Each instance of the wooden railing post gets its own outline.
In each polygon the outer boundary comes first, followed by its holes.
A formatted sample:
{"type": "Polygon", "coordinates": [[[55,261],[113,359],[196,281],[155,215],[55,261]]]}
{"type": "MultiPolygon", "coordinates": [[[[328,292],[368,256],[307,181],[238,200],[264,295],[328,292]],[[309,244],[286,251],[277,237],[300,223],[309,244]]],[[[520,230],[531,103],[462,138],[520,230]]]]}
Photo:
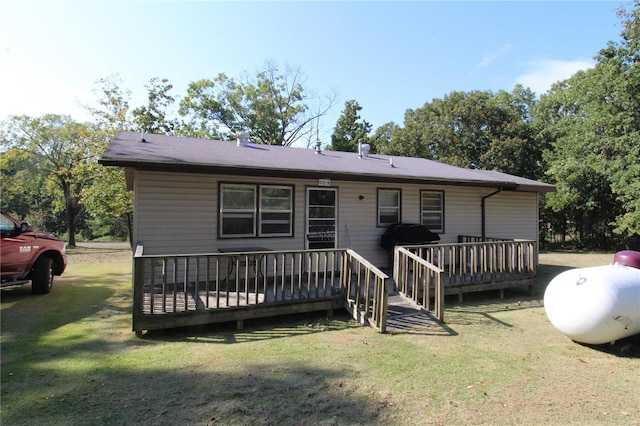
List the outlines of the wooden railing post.
{"type": "MultiPolygon", "coordinates": [[[[132,276],[133,297],[132,330],[139,335],[143,330],[138,327],[138,321],[143,316],[144,294],[144,265],[145,259],[138,256],[133,256],[133,278],[132,276]]],[[[150,297],[154,297],[152,293],[150,297]]]]}

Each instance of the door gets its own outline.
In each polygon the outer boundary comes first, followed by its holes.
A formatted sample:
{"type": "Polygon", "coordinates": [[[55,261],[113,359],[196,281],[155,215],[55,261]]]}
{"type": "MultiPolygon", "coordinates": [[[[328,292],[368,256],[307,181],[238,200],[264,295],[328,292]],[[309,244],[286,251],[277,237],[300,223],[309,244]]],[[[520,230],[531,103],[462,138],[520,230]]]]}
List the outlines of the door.
{"type": "Polygon", "coordinates": [[[307,201],[306,242],[306,249],[317,249],[336,248],[337,236],[337,188],[307,188],[307,201]]]}
{"type": "Polygon", "coordinates": [[[20,227],[8,218],[1,214],[0,219],[1,247],[2,259],[0,266],[1,276],[15,276],[26,275],[27,271],[26,269],[30,262],[33,238],[21,232],[20,227]]]}

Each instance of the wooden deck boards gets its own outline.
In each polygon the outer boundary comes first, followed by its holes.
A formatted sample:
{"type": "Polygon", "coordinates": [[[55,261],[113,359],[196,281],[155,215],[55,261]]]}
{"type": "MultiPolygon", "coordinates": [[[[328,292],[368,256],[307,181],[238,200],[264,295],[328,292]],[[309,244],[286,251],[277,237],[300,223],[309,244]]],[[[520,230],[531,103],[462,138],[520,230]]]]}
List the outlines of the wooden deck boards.
{"type": "Polygon", "coordinates": [[[276,285],[269,283],[256,287],[252,282],[248,287],[242,282],[238,287],[233,283],[227,286],[219,286],[219,290],[212,290],[206,291],[205,283],[199,283],[196,290],[195,283],[188,283],[186,290],[182,284],[175,285],[169,284],[161,285],[154,285],[151,293],[151,286],[146,286],[143,298],[143,314],[148,315],[172,313],[205,310],[210,310],[253,306],[261,304],[275,304],[285,302],[296,302],[303,303],[307,301],[333,298],[339,295],[340,290],[339,281],[332,286],[328,283],[323,286],[313,286],[309,284],[298,286],[280,283],[276,285]]]}

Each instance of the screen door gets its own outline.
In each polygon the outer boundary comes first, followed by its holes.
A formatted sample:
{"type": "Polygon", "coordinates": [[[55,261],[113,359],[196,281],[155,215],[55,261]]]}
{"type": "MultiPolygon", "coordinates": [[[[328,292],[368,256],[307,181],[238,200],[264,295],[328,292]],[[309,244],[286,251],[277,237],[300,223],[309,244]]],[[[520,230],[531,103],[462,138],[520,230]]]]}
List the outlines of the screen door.
{"type": "Polygon", "coordinates": [[[307,188],[307,210],[306,233],[306,249],[315,249],[336,248],[337,212],[337,188],[307,188]]]}

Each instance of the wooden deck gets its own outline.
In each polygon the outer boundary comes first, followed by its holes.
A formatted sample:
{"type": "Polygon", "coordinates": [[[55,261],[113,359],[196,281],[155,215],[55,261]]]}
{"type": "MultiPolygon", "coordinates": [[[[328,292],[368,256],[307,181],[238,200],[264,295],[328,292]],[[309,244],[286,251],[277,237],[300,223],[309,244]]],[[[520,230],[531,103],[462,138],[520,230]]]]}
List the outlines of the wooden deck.
{"type": "Polygon", "coordinates": [[[386,295],[389,277],[352,251],[338,250],[232,253],[168,256],[134,256],[134,297],[133,328],[137,333],[147,330],[232,321],[237,321],[240,328],[244,319],[249,319],[323,310],[331,314],[334,309],[346,308],[356,320],[374,327],[383,332],[386,325],[386,295]]]}
{"type": "Polygon", "coordinates": [[[427,283],[431,290],[440,285],[444,295],[457,295],[461,303],[464,294],[483,291],[499,290],[501,299],[504,295],[504,289],[525,286],[532,292],[536,282],[537,248],[535,241],[525,240],[516,240],[512,241],[493,239],[491,241],[451,244],[442,244],[418,246],[405,246],[395,255],[401,257],[394,263],[394,281],[400,283],[407,295],[415,299],[414,295],[427,283]],[[427,264],[432,267],[426,269],[427,264]]]}
{"type": "Polygon", "coordinates": [[[224,285],[217,289],[206,289],[206,282],[184,284],[158,284],[146,287],[144,293],[143,314],[152,314],[172,313],[206,309],[221,309],[266,304],[296,302],[340,296],[340,283],[336,281],[333,285],[317,287],[307,280],[307,285],[303,287],[277,285],[270,279],[265,285],[250,285],[229,283],[230,285],[224,285]]]}
{"type": "MultiPolygon", "coordinates": [[[[234,321],[242,328],[243,320],[315,311],[326,311],[330,316],[335,309],[345,308],[358,321],[385,333],[387,328],[390,290],[396,287],[400,296],[414,304],[432,320],[444,322],[444,295],[457,294],[461,300],[463,294],[476,291],[499,290],[516,286],[534,286],[536,277],[536,247],[534,241],[492,241],[470,243],[396,247],[394,254],[393,280],[351,249],[336,249],[292,251],[264,251],[162,256],[143,255],[141,249],[134,257],[133,330],[137,333],[148,330],[234,321]]],[[[397,312],[397,301],[390,310],[397,312]]]]}

